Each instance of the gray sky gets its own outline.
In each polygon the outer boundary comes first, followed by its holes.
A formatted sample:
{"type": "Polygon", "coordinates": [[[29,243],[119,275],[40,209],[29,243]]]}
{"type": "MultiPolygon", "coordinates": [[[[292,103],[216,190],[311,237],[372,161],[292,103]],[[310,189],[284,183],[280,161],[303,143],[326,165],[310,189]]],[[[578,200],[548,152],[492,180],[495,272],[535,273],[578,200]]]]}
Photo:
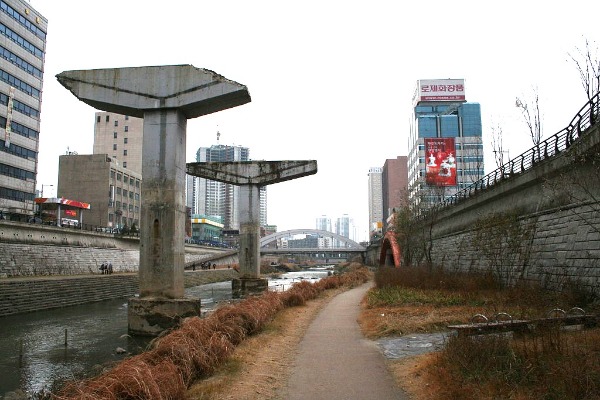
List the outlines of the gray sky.
{"type": "Polygon", "coordinates": [[[539,91],[545,138],[566,127],[586,100],[578,73],[569,56],[584,46],[584,38],[600,45],[600,31],[592,29],[592,16],[600,14],[600,1],[547,2],[543,1],[434,1],[429,2],[308,0],[298,2],[246,0],[152,2],[139,0],[90,2],[78,0],[31,0],[31,5],[48,19],[47,47],[40,142],[38,185],[57,184],[58,158],[68,150],[84,154],[92,154],[94,109],[80,102],[56,81],[55,75],[66,70],[183,64],[209,69],[249,87],[252,103],[188,121],[187,162],[193,162],[197,148],[216,144],[216,131],[221,131],[220,144],[248,146],[253,160],[317,160],[319,171],[316,175],[268,186],[268,222],[281,230],[315,227],[315,218],[324,214],[334,219],[348,213],[358,227],[359,239],[367,238],[368,212],[367,174],[370,167],[382,167],[386,159],[406,155],[412,96],[417,79],[465,78],[466,100],[481,103],[487,173],[496,167],[491,154],[490,126],[499,124],[504,132],[504,146],[513,158],[532,146],[528,131],[515,106],[515,97],[530,98],[534,87],[539,91]]]}

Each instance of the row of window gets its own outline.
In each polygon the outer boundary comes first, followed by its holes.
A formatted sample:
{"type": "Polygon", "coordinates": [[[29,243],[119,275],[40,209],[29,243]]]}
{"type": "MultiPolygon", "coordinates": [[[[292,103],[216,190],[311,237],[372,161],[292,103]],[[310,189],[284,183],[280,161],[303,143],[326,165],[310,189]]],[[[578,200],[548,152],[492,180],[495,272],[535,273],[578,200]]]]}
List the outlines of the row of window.
{"type": "Polygon", "coordinates": [[[6,26],[0,22],[0,34],[5,36],[12,41],[20,46],[28,52],[34,55],[41,60],[43,60],[44,52],[40,49],[16,33],[6,26]]]}
{"type": "Polygon", "coordinates": [[[25,82],[17,78],[3,70],[0,70],[0,80],[31,96],[39,100],[41,92],[37,89],[25,82]]]}
{"type": "MultiPolygon", "coordinates": [[[[11,126],[11,132],[16,133],[24,137],[32,139],[37,139],[39,135],[37,131],[20,124],[12,121],[11,126]]],[[[7,118],[0,116],[0,127],[6,129],[7,118]]]]}
{"type": "Polygon", "coordinates": [[[132,177],[127,176],[129,175],[124,175],[120,172],[116,172],[115,170],[111,170],[110,175],[111,179],[115,179],[118,181],[122,181],[125,183],[129,182],[130,187],[135,185],[136,188],[140,188],[140,180],[136,178],[132,177]]]}
{"type": "Polygon", "coordinates": [[[34,172],[25,170],[20,168],[0,163],[0,174],[3,175],[23,180],[28,180],[35,181],[35,176],[34,172]]]}
{"type": "Polygon", "coordinates": [[[14,189],[7,188],[3,187],[0,187],[0,198],[18,201],[22,202],[29,201],[33,202],[35,195],[32,193],[25,192],[14,189]]]}
{"type": "Polygon", "coordinates": [[[46,37],[46,32],[45,32],[26,18],[13,8],[4,1],[0,1],[0,9],[18,22],[28,30],[35,34],[36,36],[45,41],[46,37]]]}
{"type": "Polygon", "coordinates": [[[140,212],[139,206],[135,206],[132,204],[124,203],[126,202],[114,201],[114,202],[109,200],[108,205],[112,209],[114,205],[114,208],[117,210],[123,209],[122,210],[138,213],[140,212]]]}
{"type": "Polygon", "coordinates": [[[124,197],[128,197],[132,199],[138,200],[141,198],[140,197],[139,193],[136,193],[132,191],[128,191],[119,187],[116,188],[116,193],[117,195],[121,195],[124,197]]]}
{"type": "Polygon", "coordinates": [[[0,139],[0,151],[15,155],[22,158],[31,159],[37,159],[37,154],[36,152],[20,146],[15,145],[11,143],[9,147],[5,146],[5,141],[0,139]]]}
{"type": "Polygon", "coordinates": [[[111,223],[119,222],[121,224],[127,224],[130,228],[134,223],[136,226],[140,226],[139,225],[138,219],[128,218],[119,217],[119,221],[115,221],[115,214],[111,213],[109,213],[108,217],[108,221],[111,223]]]}
{"type": "MultiPolygon", "coordinates": [[[[110,121],[110,116],[108,115],[105,116],[105,121],[108,122],[110,121]]],[[[99,114],[97,117],[97,123],[100,123],[101,121],[101,117],[99,114]]],[[[124,118],[125,120],[129,120],[129,116],[125,115],[124,118]]],[[[114,126],[118,126],[118,120],[115,120],[115,122],[114,126]]]]}
{"type": "MultiPolygon", "coordinates": [[[[17,100],[13,99],[13,111],[16,111],[33,118],[39,118],[39,112],[38,110],[23,103],[17,100]]],[[[2,93],[0,93],[0,103],[8,107],[8,103],[9,95],[2,93]]],[[[37,131],[33,131],[35,132],[37,138],[37,131]]]]}
{"type": "Polygon", "coordinates": [[[0,47],[0,56],[6,60],[12,63],[24,71],[38,78],[42,79],[43,75],[42,71],[31,64],[27,62],[20,57],[13,53],[9,50],[1,46],[0,47]]]}

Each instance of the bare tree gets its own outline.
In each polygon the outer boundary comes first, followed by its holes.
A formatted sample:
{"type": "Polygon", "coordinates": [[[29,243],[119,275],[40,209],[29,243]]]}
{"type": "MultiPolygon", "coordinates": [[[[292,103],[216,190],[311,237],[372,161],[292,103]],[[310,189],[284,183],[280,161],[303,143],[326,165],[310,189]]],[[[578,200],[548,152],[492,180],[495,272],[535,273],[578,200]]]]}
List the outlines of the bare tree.
{"type": "Polygon", "coordinates": [[[586,38],[584,49],[576,48],[576,54],[569,53],[569,56],[574,63],[579,74],[583,88],[586,93],[587,99],[591,100],[594,95],[600,90],[600,60],[598,46],[589,42],[586,38]]]}
{"type": "Polygon", "coordinates": [[[492,126],[491,131],[492,136],[491,141],[496,166],[499,168],[504,165],[504,155],[505,151],[503,145],[503,131],[501,126],[498,124],[492,126]]]}
{"type": "Polygon", "coordinates": [[[542,118],[540,110],[538,87],[534,87],[532,91],[532,97],[531,101],[524,101],[517,97],[515,105],[520,111],[524,120],[528,127],[530,135],[533,145],[537,147],[541,141],[542,135],[542,118]]]}

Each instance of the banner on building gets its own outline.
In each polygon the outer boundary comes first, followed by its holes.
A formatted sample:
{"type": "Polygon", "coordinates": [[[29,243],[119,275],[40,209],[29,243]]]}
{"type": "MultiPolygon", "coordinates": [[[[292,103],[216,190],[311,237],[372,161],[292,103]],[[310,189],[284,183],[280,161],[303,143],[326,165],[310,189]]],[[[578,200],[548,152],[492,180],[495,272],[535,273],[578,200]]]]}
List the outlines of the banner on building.
{"type": "Polygon", "coordinates": [[[413,99],[414,104],[425,101],[429,102],[430,101],[466,101],[464,79],[439,79],[437,80],[417,80],[417,87],[413,99]]]}
{"type": "Polygon", "coordinates": [[[455,143],[454,138],[424,138],[426,161],[426,184],[433,186],[456,186],[457,182],[456,175],[455,143]]]}

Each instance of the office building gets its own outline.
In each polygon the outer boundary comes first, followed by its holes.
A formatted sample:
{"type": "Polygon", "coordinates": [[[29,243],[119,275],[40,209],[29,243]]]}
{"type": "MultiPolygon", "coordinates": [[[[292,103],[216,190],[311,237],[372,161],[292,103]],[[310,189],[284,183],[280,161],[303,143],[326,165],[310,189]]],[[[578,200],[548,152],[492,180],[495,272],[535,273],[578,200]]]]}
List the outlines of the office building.
{"type": "Polygon", "coordinates": [[[382,183],[382,167],[373,167],[369,169],[368,176],[368,190],[369,232],[370,236],[378,232],[381,233],[382,228],[383,214],[382,183]]]}
{"type": "Polygon", "coordinates": [[[395,211],[408,205],[408,156],[397,156],[396,159],[387,159],[384,164],[382,171],[382,220],[384,228],[388,224],[395,211]]]}
{"type": "Polygon", "coordinates": [[[0,159],[0,212],[5,219],[26,220],[34,214],[34,199],[36,195],[36,189],[42,96],[43,76],[46,45],[47,20],[31,6],[29,2],[20,0],[0,0],[0,159]]]}
{"type": "Polygon", "coordinates": [[[142,174],[142,156],[143,134],[143,119],[109,112],[95,112],[94,139],[93,154],[107,154],[121,167],[132,171],[138,174],[142,174]]]}
{"type": "Polygon", "coordinates": [[[63,197],[77,200],[91,204],[91,209],[86,211],[83,223],[92,226],[116,228],[139,226],[141,199],[141,175],[123,167],[107,154],[79,155],[72,154],[59,156],[58,194],[63,197]]]}
{"type": "Polygon", "coordinates": [[[409,199],[417,211],[429,208],[433,204],[440,202],[483,177],[484,167],[481,113],[479,104],[467,102],[464,79],[439,79],[437,80],[418,80],[413,99],[413,116],[410,129],[408,166],[409,184],[409,199]]]}
{"type": "MultiPolygon", "coordinates": [[[[239,186],[210,180],[202,178],[196,178],[197,180],[192,185],[188,184],[188,188],[196,191],[191,194],[188,192],[186,196],[187,201],[196,201],[196,205],[187,204],[188,207],[195,208],[198,214],[210,216],[221,216],[225,231],[238,230],[240,226],[239,213],[239,186]]],[[[217,144],[210,147],[200,147],[196,154],[196,162],[231,162],[250,161],[249,156],[249,149],[241,146],[233,146],[217,144]]],[[[267,225],[267,196],[266,185],[260,189],[260,222],[262,226],[267,225]]]]}
{"type": "Polygon", "coordinates": [[[323,216],[317,218],[316,221],[316,227],[314,227],[318,230],[321,230],[329,232],[333,232],[331,219],[325,215],[321,215],[323,216]]]}

